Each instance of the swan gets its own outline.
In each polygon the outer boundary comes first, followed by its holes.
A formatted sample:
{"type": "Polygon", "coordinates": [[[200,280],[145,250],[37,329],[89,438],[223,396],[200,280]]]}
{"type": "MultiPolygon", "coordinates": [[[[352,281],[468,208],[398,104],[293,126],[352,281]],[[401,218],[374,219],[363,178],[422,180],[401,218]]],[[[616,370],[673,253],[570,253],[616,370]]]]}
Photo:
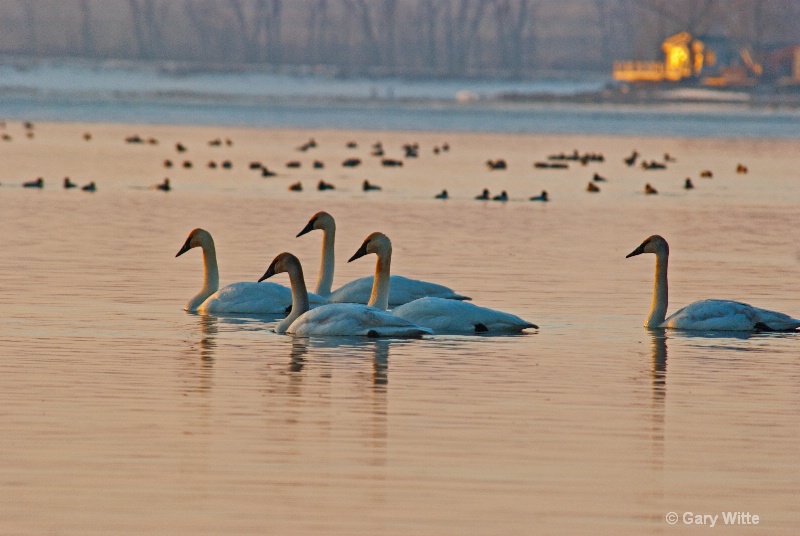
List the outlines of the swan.
{"type": "Polygon", "coordinates": [[[309,311],[309,302],[301,264],[293,254],[284,252],[276,256],[258,283],[278,273],[288,272],[290,278],[292,298],[292,307],[288,316],[277,324],[275,328],[276,333],[289,333],[304,337],[315,336],[357,336],[380,337],[418,337],[433,333],[428,329],[418,327],[383,310],[362,304],[348,303],[325,304],[309,311]]]}
{"type": "MultiPolygon", "coordinates": [[[[538,328],[537,326],[514,315],[474,305],[466,302],[435,297],[425,297],[402,305],[392,310],[392,314],[421,327],[430,329],[435,333],[456,333],[519,332],[526,328],[538,328]]],[[[383,309],[388,307],[389,276],[392,248],[390,240],[381,233],[372,233],[348,262],[374,252],[378,258],[373,291],[368,305],[383,309]]]]}
{"type": "MultiPolygon", "coordinates": [[[[363,277],[350,282],[331,292],[333,280],[335,260],[334,255],[334,247],[336,226],[334,218],[327,212],[321,211],[314,215],[303,229],[296,235],[299,237],[314,230],[323,230],[323,236],[321,264],[315,290],[315,294],[326,297],[330,303],[367,303],[371,294],[374,280],[372,276],[363,277]]],[[[391,282],[388,301],[389,307],[403,304],[425,296],[434,296],[454,300],[469,300],[470,298],[457,294],[451,289],[442,285],[424,281],[412,279],[397,275],[390,275],[391,282]]]]}
{"type": "Polygon", "coordinates": [[[747,304],[728,300],[714,300],[710,299],[698,301],[686,306],[665,319],[668,302],[668,287],[667,272],[669,249],[667,241],[659,235],[653,235],[645,240],[639,247],[625,257],[628,258],[645,253],[652,253],[656,255],[655,282],[651,309],[643,325],[647,328],[668,328],[684,330],[739,331],[765,330],[770,331],[792,331],[800,327],[800,321],[781,313],[753,307],[747,304]]]}
{"type": "MultiPolygon", "coordinates": [[[[203,251],[204,271],[204,280],[202,290],[185,305],[184,310],[204,314],[224,314],[229,313],[252,314],[285,314],[292,302],[291,289],[277,284],[260,284],[253,282],[237,282],[219,289],[219,273],[214,242],[210,233],[198,227],[190,233],[182,247],[176,255],[177,257],[196,247],[200,247],[203,251]]],[[[314,294],[310,299],[316,305],[328,302],[323,298],[314,294]]]]}

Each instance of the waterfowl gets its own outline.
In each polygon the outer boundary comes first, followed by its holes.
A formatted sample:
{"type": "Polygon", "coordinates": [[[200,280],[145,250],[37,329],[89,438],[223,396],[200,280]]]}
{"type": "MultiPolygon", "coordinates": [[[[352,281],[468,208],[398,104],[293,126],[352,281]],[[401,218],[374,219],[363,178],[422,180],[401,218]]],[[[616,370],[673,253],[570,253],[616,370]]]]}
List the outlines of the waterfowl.
{"type": "Polygon", "coordinates": [[[633,150],[632,154],[629,156],[623,159],[623,160],[627,166],[632,167],[635,163],[639,155],[638,151],[634,150],[633,150]]]}
{"type": "Polygon", "coordinates": [[[650,183],[646,183],[644,190],[645,195],[653,195],[658,194],[658,192],[650,183]]]}
{"type": "MultiPolygon", "coordinates": [[[[219,287],[219,272],[214,241],[210,233],[200,228],[192,230],[184,244],[175,256],[177,257],[196,247],[200,247],[203,252],[204,274],[203,285],[199,293],[186,303],[184,310],[204,314],[284,314],[292,303],[292,293],[289,288],[276,284],[261,284],[253,282],[241,282],[229,284],[221,289],[219,287]]],[[[315,304],[324,304],[326,300],[316,295],[311,295],[308,300],[315,304]]]]}
{"type": "Polygon", "coordinates": [[[285,164],[286,167],[288,168],[292,168],[296,169],[301,167],[301,162],[294,160],[296,161],[290,161],[285,164]]]}
{"type": "Polygon", "coordinates": [[[595,182],[605,182],[608,180],[596,173],[594,173],[593,178],[592,180],[595,182]]]}
{"type": "Polygon", "coordinates": [[[475,197],[476,200],[489,200],[490,198],[490,194],[488,189],[484,189],[481,194],[475,197]]]}
{"type": "Polygon", "coordinates": [[[177,151],[182,153],[187,151],[187,148],[182,143],[178,142],[175,147],[177,151]]]}
{"type": "Polygon", "coordinates": [[[356,167],[361,164],[361,160],[357,158],[348,158],[342,162],[342,166],[345,167],[356,167]]]}
{"type": "Polygon", "coordinates": [[[168,159],[165,159],[163,162],[163,167],[167,168],[171,168],[173,165],[172,161],[168,159]]]}
{"type": "Polygon", "coordinates": [[[40,177],[33,181],[23,182],[23,187],[28,188],[43,188],[44,184],[44,181],[42,177],[40,177]]]}
{"type": "Polygon", "coordinates": [[[445,189],[443,189],[440,193],[435,196],[436,199],[448,199],[449,195],[447,190],[445,189]]]}
{"type": "Polygon", "coordinates": [[[505,160],[501,159],[495,160],[486,160],[486,164],[489,170],[503,170],[507,169],[507,165],[505,160]]]}
{"type": "Polygon", "coordinates": [[[432,334],[431,330],[419,327],[386,311],[362,304],[350,303],[336,303],[324,305],[310,310],[308,296],[301,265],[296,256],[285,252],[276,256],[263,276],[259,279],[259,283],[278,273],[289,273],[292,297],[292,306],[289,315],[275,326],[276,333],[288,333],[303,337],[322,336],[408,337],[417,338],[427,334],[432,334]]]}
{"type": "Polygon", "coordinates": [[[96,185],[94,181],[91,182],[83,186],[82,189],[83,191],[94,192],[96,191],[96,185]]]}
{"type": "Polygon", "coordinates": [[[377,185],[373,184],[371,184],[368,180],[364,180],[362,184],[362,190],[365,191],[377,191],[381,190],[381,187],[377,185]]]}
{"type": "Polygon", "coordinates": [[[403,161],[395,159],[387,158],[381,159],[381,163],[383,167],[402,167],[403,165],[403,161]]]}
{"type": "Polygon", "coordinates": [[[320,191],[331,190],[336,189],[334,185],[330,183],[328,183],[321,179],[318,183],[317,188],[320,191]]]}
{"type": "Polygon", "coordinates": [[[290,185],[288,188],[291,191],[302,191],[302,183],[299,181],[290,185]]]}
{"type": "Polygon", "coordinates": [[[700,172],[700,177],[703,178],[713,178],[713,174],[711,170],[704,170],[700,172]]]}
{"type": "Polygon", "coordinates": [[[529,199],[532,201],[536,201],[547,202],[549,201],[549,197],[547,191],[543,190],[539,196],[534,196],[529,199]]]}
{"type": "MultiPolygon", "coordinates": [[[[315,292],[320,295],[335,303],[367,303],[370,299],[374,284],[374,278],[370,276],[360,278],[343,285],[334,291],[331,290],[334,276],[335,260],[334,250],[336,226],[334,218],[327,212],[322,211],[315,214],[297,235],[298,238],[314,230],[321,230],[323,234],[321,261],[315,292]]],[[[452,300],[468,300],[468,297],[458,294],[448,287],[430,282],[408,278],[398,275],[390,275],[391,283],[386,305],[382,308],[403,304],[425,296],[435,296],[452,300]]]]}
{"type": "Polygon", "coordinates": [[[170,180],[169,178],[165,178],[162,183],[155,185],[155,189],[167,192],[171,190],[170,180]]]}
{"type": "Polygon", "coordinates": [[[277,176],[277,173],[270,170],[265,166],[264,167],[263,165],[261,175],[262,173],[262,177],[272,177],[277,176]]]}
{"type": "Polygon", "coordinates": [[[628,258],[645,253],[652,253],[656,255],[655,281],[651,307],[643,325],[648,328],[666,328],[686,330],[729,331],[793,331],[800,327],[800,321],[785,314],[758,308],[739,302],[727,300],[702,300],[686,306],[670,316],[666,317],[668,302],[668,286],[667,273],[669,250],[668,242],[660,235],[653,235],[645,240],[639,247],[625,257],[628,258]]]}
{"type": "Polygon", "coordinates": [[[403,145],[404,154],[406,158],[418,158],[419,144],[415,142],[413,143],[408,143],[403,145]]]}
{"type": "Polygon", "coordinates": [[[587,183],[586,191],[588,192],[597,193],[595,192],[600,192],[600,188],[592,182],[587,183]]]}
{"type": "Polygon", "coordinates": [[[738,164],[737,165],[736,172],[739,174],[744,174],[748,173],[748,167],[740,163],[738,164]]]}
{"type": "Polygon", "coordinates": [[[229,170],[233,168],[233,165],[231,161],[230,160],[226,160],[221,163],[221,167],[224,169],[229,170]]]}
{"type": "Polygon", "coordinates": [[[685,180],[684,185],[684,189],[693,189],[694,187],[694,185],[691,179],[687,177],[685,180]]]}
{"type": "Polygon", "coordinates": [[[211,160],[210,160],[207,165],[208,168],[211,169],[215,169],[217,168],[217,164],[215,161],[211,160]]]}
{"type": "Polygon", "coordinates": [[[185,160],[183,163],[183,167],[186,169],[191,169],[193,166],[192,162],[188,160],[185,160]]]}
{"type": "Polygon", "coordinates": [[[76,188],[77,184],[72,182],[69,177],[65,177],[63,183],[63,184],[64,189],[69,189],[76,188]]]}
{"type": "MultiPolygon", "coordinates": [[[[461,333],[518,332],[526,328],[537,328],[534,324],[525,321],[516,316],[467,303],[462,301],[428,296],[401,305],[393,310],[393,314],[423,328],[428,328],[437,333],[461,333]]],[[[388,237],[381,233],[372,233],[365,240],[359,249],[348,262],[369,254],[376,254],[377,258],[375,278],[368,305],[383,310],[388,308],[391,300],[389,298],[394,282],[390,275],[392,248],[391,242],[388,237]]]]}
{"type": "Polygon", "coordinates": [[[507,193],[504,189],[501,193],[493,197],[492,200],[497,201],[504,201],[502,202],[508,201],[508,195],[507,193]]]}
{"type": "Polygon", "coordinates": [[[324,169],[324,162],[323,162],[319,160],[314,160],[312,165],[313,169],[324,169]]]}

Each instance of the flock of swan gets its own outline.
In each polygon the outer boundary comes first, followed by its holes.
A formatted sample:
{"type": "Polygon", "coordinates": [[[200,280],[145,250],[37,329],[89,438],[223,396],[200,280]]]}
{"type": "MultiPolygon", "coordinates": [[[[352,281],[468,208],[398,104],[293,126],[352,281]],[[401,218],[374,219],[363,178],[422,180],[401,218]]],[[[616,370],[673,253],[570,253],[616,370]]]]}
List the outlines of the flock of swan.
{"type": "Polygon", "coordinates": [[[289,314],[275,326],[275,332],[309,336],[418,337],[426,334],[449,333],[513,333],[537,326],[512,314],[468,303],[469,298],[445,286],[391,274],[392,243],[386,235],[377,232],[369,235],[348,263],[371,253],[377,256],[375,275],[354,280],[333,291],[335,222],[331,214],[320,212],[315,214],[297,237],[317,229],[323,232],[321,265],[315,293],[308,293],[299,259],[288,252],[277,256],[259,282],[237,282],[219,289],[219,274],[214,243],[210,234],[201,228],[193,230],[176,256],[180,256],[196,246],[202,248],[204,263],[204,277],[202,290],[185,305],[185,311],[207,314],[289,314]],[[263,281],[279,273],[288,273],[291,287],[263,281]]]}
{"type": "MultiPolygon", "coordinates": [[[[323,211],[314,215],[297,235],[301,236],[319,229],[323,235],[321,261],[315,292],[308,293],[301,264],[296,256],[287,252],[277,255],[258,282],[237,282],[219,289],[219,274],[213,237],[207,231],[198,228],[191,232],[176,257],[198,246],[203,252],[204,276],[202,289],[185,306],[185,311],[202,314],[287,315],[275,325],[275,332],[304,336],[420,337],[424,335],[484,333],[488,334],[519,333],[538,326],[515,315],[469,303],[470,298],[442,285],[391,274],[392,243],[384,233],[376,232],[369,235],[348,262],[373,254],[377,259],[374,276],[361,277],[332,291],[335,262],[334,249],[336,225],[333,216],[323,211]],[[290,287],[264,281],[282,272],[289,275],[290,287]]],[[[667,318],[668,294],[667,271],[669,248],[667,241],[659,235],[652,235],[625,258],[652,252],[656,257],[655,281],[652,304],[644,323],[646,328],[712,331],[794,331],[800,328],[800,321],[785,314],[730,300],[702,300],[686,306],[667,318]]]]}

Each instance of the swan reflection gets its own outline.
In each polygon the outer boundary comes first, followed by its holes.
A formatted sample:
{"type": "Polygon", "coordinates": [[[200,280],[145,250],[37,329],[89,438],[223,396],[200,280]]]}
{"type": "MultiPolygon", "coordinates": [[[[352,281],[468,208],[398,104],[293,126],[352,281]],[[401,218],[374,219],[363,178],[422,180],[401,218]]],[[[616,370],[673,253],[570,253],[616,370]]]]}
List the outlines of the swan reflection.
{"type": "Polygon", "coordinates": [[[289,372],[294,374],[301,373],[309,361],[320,360],[325,360],[326,365],[334,365],[336,360],[350,360],[354,358],[359,359],[369,356],[372,361],[372,383],[376,390],[385,390],[388,381],[389,359],[390,347],[394,344],[402,344],[408,341],[392,339],[368,339],[360,337],[340,337],[320,338],[292,337],[291,342],[289,368],[289,372]]]}

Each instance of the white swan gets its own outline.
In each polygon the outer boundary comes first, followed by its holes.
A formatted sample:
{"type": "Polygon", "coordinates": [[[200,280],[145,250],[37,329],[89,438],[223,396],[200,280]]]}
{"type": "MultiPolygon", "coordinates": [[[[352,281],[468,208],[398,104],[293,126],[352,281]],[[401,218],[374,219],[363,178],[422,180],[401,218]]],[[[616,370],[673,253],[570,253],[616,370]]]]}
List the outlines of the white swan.
{"type": "Polygon", "coordinates": [[[791,331],[800,327],[800,321],[782,313],[758,308],[739,302],[727,300],[702,300],[686,306],[665,319],[668,303],[668,286],[667,273],[669,250],[668,242],[660,235],[653,235],[645,240],[639,247],[625,257],[628,258],[645,253],[654,253],[656,257],[655,279],[653,297],[650,311],[644,323],[646,328],[668,328],[684,330],[729,331],[754,331],[758,330],[779,331],[791,331]]]}
{"type": "Polygon", "coordinates": [[[280,333],[289,333],[304,337],[315,336],[357,336],[380,337],[420,337],[425,334],[432,334],[430,330],[416,326],[385,311],[364,304],[341,303],[328,304],[309,310],[308,296],[300,262],[295,256],[289,253],[281,253],[273,261],[259,282],[278,273],[287,272],[290,278],[292,297],[292,308],[290,314],[276,325],[275,332],[280,333]]]}
{"type": "MultiPolygon", "coordinates": [[[[527,328],[539,327],[514,315],[460,301],[435,297],[424,297],[392,309],[392,314],[437,333],[480,333],[519,332],[527,328]]],[[[375,277],[375,284],[368,304],[382,309],[387,309],[389,288],[389,274],[392,250],[391,241],[382,233],[372,233],[349,261],[374,252],[378,258],[375,277]]]]}
{"type": "MultiPolygon", "coordinates": [[[[178,257],[196,246],[203,250],[204,272],[203,286],[199,293],[188,302],[184,308],[187,312],[196,312],[202,314],[285,314],[292,302],[291,289],[277,284],[260,284],[253,282],[241,282],[230,284],[219,290],[219,274],[215,247],[213,239],[207,231],[197,228],[190,233],[182,247],[176,255],[178,257]]],[[[327,302],[324,298],[313,295],[312,300],[315,305],[327,302]]]]}
{"type": "MultiPolygon", "coordinates": [[[[350,282],[333,291],[331,289],[333,281],[335,260],[334,249],[336,225],[332,216],[326,212],[322,211],[315,214],[304,228],[298,233],[297,238],[313,230],[323,230],[323,237],[321,263],[315,291],[318,295],[326,297],[331,303],[367,303],[372,291],[374,280],[372,276],[363,277],[350,282]]],[[[395,306],[404,304],[425,296],[432,296],[454,300],[469,300],[470,298],[456,293],[446,286],[396,275],[390,275],[391,281],[389,297],[389,306],[395,306]]]]}

